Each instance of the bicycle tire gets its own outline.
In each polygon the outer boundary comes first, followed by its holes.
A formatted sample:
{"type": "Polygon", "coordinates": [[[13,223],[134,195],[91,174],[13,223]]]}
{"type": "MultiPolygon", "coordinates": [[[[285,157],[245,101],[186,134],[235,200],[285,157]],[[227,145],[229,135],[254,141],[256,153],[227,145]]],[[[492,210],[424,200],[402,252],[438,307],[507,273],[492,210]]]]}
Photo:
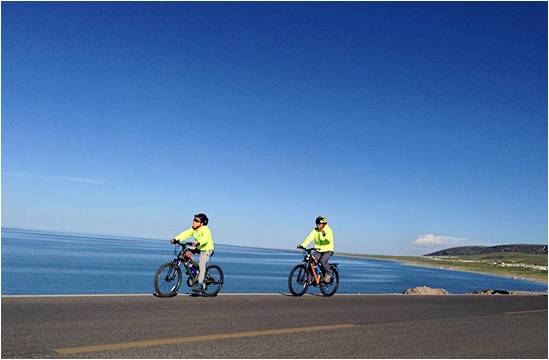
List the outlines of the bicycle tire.
{"type": "Polygon", "coordinates": [[[182,276],[181,269],[175,266],[174,262],[169,262],[160,266],[155,275],[154,283],[154,287],[156,294],[160,297],[172,297],[176,295],[181,285],[182,281],[182,276]],[[165,275],[163,273],[167,271],[165,275]]]}
{"type": "Polygon", "coordinates": [[[294,296],[301,296],[306,293],[309,286],[309,274],[306,268],[302,263],[293,267],[289,274],[288,279],[288,286],[290,293],[294,296]],[[294,287],[293,281],[294,273],[296,276],[296,283],[294,287]]]}
{"type": "Polygon", "coordinates": [[[206,272],[204,280],[204,284],[205,286],[203,290],[203,295],[207,297],[213,297],[217,295],[221,290],[223,286],[224,282],[224,274],[221,268],[217,265],[210,265],[206,267],[206,272]],[[217,272],[217,274],[213,274],[217,272]]]}
{"type": "Polygon", "coordinates": [[[327,284],[323,282],[320,285],[320,290],[323,295],[329,297],[335,294],[339,286],[339,274],[336,266],[331,265],[330,268],[332,272],[332,278],[331,282],[327,284]]]}

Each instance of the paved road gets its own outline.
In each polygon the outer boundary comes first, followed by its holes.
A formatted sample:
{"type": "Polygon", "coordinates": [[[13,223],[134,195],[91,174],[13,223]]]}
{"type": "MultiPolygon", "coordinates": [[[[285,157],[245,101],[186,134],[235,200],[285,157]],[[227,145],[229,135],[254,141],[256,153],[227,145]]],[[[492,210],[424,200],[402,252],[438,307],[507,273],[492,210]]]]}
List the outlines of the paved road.
{"type": "Polygon", "coordinates": [[[226,295],[215,298],[196,298],[185,296],[163,299],[147,296],[83,297],[2,297],[1,310],[1,354],[3,358],[81,358],[352,358],[547,358],[548,331],[547,296],[452,296],[344,295],[325,298],[318,296],[293,297],[281,295],[226,295]]]}

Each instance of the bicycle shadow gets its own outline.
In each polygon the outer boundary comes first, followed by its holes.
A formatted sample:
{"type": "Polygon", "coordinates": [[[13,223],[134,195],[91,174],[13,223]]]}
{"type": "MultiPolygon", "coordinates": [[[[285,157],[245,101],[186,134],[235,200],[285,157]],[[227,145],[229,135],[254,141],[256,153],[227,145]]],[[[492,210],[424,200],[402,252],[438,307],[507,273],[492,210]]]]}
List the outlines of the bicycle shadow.
{"type": "Polygon", "coordinates": [[[168,296],[164,296],[160,295],[155,292],[153,292],[152,295],[159,298],[172,298],[178,295],[177,294],[176,292],[174,295],[168,296]]]}
{"type": "MultiPolygon", "coordinates": [[[[297,297],[290,293],[279,292],[276,294],[289,297],[297,297]]],[[[323,296],[320,292],[318,293],[309,293],[302,295],[305,296],[322,296],[323,298],[324,294],[323,296]]]]}

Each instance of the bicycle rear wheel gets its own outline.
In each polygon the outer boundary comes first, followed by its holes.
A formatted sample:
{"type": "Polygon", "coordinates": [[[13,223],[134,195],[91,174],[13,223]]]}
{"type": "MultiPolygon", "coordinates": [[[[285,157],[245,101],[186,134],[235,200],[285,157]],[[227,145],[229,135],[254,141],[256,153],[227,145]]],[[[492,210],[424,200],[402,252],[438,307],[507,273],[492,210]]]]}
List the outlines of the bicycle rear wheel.
{"type": "Polygon", "coordinates": [[[154,287],[157,295],[161,297],[171,297],[176,295],[181,285],[182,281],[182,276],[181,269],[172,262],[164,264],[156,271],[154,282],[154,287]]]}
{"type": "Polygon", "coordinates": [[[288,278],[288,288],[292,295],[297,296],[301,296],[305,294],[309,286],[309,275],[304,265],[300,264],[294,267],[290,272],[288,278]]]}
{"type": "Polygon", "coordinates": [[[323,295],[328,297],[334,295],[337,290],[339,286],[339,276],[337,268],[331,264],[330,268],[332,272],[332,278],[330,282],[325,284],[324,280],[320,285],[320,290],[323,295]]]}
{"type": "Polygon", "coordinates": [[[206,272],[204,280],[204,288],[203,292],[204,296],[211,297],[216,296],[222,288],[224,283],[224,275],[222,269],[217,265],[210,265],[206,267],[206,272]]]}

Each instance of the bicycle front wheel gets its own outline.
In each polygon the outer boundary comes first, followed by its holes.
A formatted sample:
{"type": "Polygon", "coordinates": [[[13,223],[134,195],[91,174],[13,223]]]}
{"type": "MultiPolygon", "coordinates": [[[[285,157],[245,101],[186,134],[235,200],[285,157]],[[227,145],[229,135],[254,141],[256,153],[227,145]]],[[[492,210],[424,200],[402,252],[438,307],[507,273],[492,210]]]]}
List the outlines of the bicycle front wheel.
{"type": "Polygon", "coordinates": [[[224,283],[224,275],[222,269],[217,265],[210,265],[206,267],[206,272],[204,280],[204,288],[203,292],[204,296],[212,297],[217,295],[222,288],[224,283]]]}
{"type": "Polygon", "coordinates": [[[161,297],[171,297],[176,295],[181,285],[182,281],[182,276],[181,269],[172,262],[164,264],[156,271],[154,282],[154,287],[157,295],[161,297]]]}
{"type": "Polygon", "coordinates": [[[294,267],[290,272],[288,278],[288,287],[291,294],[295,296],[301,296],[306,293],[309,286],[309,275],[304,265],[300,264],[294,267]]]}
{"type": "Polygon", "coordinates": [[[323,295],[328,297],[334,295],[337,290],[339,286],[339,275],[336,267],[334,266],[330,266],[330,268],[332,272],[332,278],[330,282],[328,283],[322,282],[320,286],[320,290],[323,295]]]}

